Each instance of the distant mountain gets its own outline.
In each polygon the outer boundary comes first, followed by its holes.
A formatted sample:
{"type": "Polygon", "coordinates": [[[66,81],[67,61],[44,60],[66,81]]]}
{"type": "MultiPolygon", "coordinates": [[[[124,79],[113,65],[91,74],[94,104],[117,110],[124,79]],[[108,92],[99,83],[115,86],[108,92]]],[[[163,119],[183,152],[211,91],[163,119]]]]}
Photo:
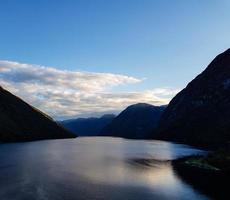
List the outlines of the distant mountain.
{"type": "Polygon", "coordinates": [[[166,140],[170,140],[183,143],[202,146],[222,146],[230,143],[230,49],[229,49],[216,57],[203,72],[187,85],[188,86],[178,94],[172,100],[162,116],[161,121],[160,119],[159,133],[156,138],[166,140]]]}
{"type": "Polygon", "coordinates": [[[159,119],[161,116],[166,106],[154,106],[149,104],[141,103],[137,103],[139,104],[132,105],[128,107],[123,111],[109,124],[101,131],[101,135],[106,136],[111,136],[128,138],[135,139],[146,139],[150,137],[150,135],[151,131],[157,127],[159,119]]]}
{"type": "Polygon", "coordinates": [[[78,134],[80,136],[98,136],[102,129],[108,124],[115,118],[115,115],[111,114],[106,114],[99,118],[91,117],[93,118],[80,118],[69,120],[67,120],[60,122],[63,126],[74,133],[78,134]]]}
{"type": "Polygon", "coordinates": [[[45,139],[71,138],[76,136],[59,125],[53,121],[50,117],[33,107],[14,95],[0,87],[0,142],[12,142],[32,140],[45,139]]]}

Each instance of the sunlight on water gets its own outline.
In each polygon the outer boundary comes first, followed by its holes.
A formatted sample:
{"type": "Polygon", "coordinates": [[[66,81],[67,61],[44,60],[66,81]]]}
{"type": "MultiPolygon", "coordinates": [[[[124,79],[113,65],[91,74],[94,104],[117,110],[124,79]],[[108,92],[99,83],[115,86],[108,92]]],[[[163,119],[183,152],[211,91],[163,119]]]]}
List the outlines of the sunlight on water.
{"type": "Polygon", "coordinates": [[[1,161],[0,168],[0,199],[42,199],[40,200],[53,199],[134,199],[136,200],[143,199],[209,199],[182,181],[173,170],[170,160],[187,155],[204,153],[203,152],[183,145],[179,145],[161,141],[127,140],[116,138],[96,137],[86,138],[42,141],[16,144],[2,144],[0,147],[0,157],[1,161]]]}

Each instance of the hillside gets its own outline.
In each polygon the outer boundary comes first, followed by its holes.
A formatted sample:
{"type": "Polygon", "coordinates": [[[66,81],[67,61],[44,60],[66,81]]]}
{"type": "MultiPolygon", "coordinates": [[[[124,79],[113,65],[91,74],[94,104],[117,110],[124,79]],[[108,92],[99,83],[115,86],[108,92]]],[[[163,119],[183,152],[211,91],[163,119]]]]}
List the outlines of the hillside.
{"type": "Polygon", "coordinates": [[[79,118],[75,119],[67,120],[60,122],[65,128],[79,135],[80,136],[98,136],[103,128],[111,122],[115,117],[115,115],[111,114],[106,114],[99,118],[94,117],[88,118],[79,118]]]}
{"type": "Polygon", "coordinates": [[[216,57],[203,72],[187,85],[188,86],[176,95],[169,104],[161,118],[157,138],[153,134],[153,138],[168,140],[189,144],[201,146],[221,146],[228,145],[230,141],[230,49],[229,49],[216,57]]]}
{"type": "Polygon", "coordinates": [[[109,124],[101,131],[101,135],[106,136],[122,137],[126,138],[137,139],[146,139],[150,137],[151,131],[157,127],[159,119],[161,115],[165,108],[165,106],[154,106],[149,104],[143,103],[137,103],[139,104],[132,105],[128,107],[123,111],[109,124]]]}
{"type": "Polygon", "coordinates": [[[12,142],[34,140],[47,139],[70,138],[77,137],[59,125],[55,122],[48,116],[37,109],[31,106],[16,96],[7,91],[0,87],[0,130],[0,141],[5,142],[12,142]]]}

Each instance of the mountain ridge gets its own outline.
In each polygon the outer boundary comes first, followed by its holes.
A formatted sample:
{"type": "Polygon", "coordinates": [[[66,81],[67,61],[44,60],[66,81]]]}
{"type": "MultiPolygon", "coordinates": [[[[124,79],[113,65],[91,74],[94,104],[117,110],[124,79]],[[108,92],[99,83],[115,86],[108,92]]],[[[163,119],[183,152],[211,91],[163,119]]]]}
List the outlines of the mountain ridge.
{"type": "Polygon", "coordinates": [[[147,139],[151,136],[149,135],[151,130],[156,128],[157,126],[158,121],[162,113],[166,106],[154,106],[150,104],[142,103],[136,103],[138,104],[131,105],[129,106],[125,109],[109,124],[101,131],[101,135],[104,136],[108,136],[121,137],[133,139],[147,139]]]}
{"type": "Polygon", "coordinates": [[[1,120],[0,129],[0,141],[5,142],[29,141],[33,140],[48,139],[70,138],[77,137],[55,122],[46,114],[34,107],[30,105],[20,98],[14,95],[0,86],[0,122],[1,120]]]}
{"type": "Polygon", "coordinates": [[[169,140],[193,145],[204,146],[217,146],[226,145],[230,140],[230,66],[230,49],[229,49],[214,58],[214,59],[203,72],[196,77],[180,92],[172,99],[162,116],[159,123],[158,134],[152,138],[156,139],[169,140]]]}
{"type": "Polygon", "coordinates": [[[73,132],[78,134],[80,136],[98,136],[101,130],[109,123],[110,123],[115,116],[114,114],[104,114],[103,116],[99,117],[80,118],[65,120],[60,122],[64,127],[73,132]]]}

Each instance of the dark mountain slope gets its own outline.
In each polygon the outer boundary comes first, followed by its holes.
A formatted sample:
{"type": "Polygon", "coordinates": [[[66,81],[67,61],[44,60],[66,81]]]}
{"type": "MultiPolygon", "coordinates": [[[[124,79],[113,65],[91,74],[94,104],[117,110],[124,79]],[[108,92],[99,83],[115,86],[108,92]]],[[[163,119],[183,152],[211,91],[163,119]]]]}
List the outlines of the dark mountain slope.
{"type": "Polygon", "coordinates": [[[135,139],[146,139],[150,137],[151,130],[155,129],[157,127],[159,119],[161,115],[165,108],[165,106],[155,106],[148,104],[143,103],[139,103],[139,104],[132,105],[128,107],[123,111],[109,124],[102,130],[101,135],[106,136],[111,136],[128,138],[135,139]]]}
{"type": "Polygon", "coordinates": [[[78,134],[80,136],[98,136],[101,130],[112,121],[115,117],[115,115],[111,114],[106,114],[99,118],[93,118],[95,117],[89,118],[81,118],[69,120],[67,120],[60,122],[63,126],[74,133],[78,134]]]}
{"type": "Polygon", "coordinates": [[[7,142],[25,141],[29,140],[48,139],[64,138],[77,137],[56,123],[49,117],[20,99],[9,92],[0,87],[0,141],[7,142]]]}
{"type": "Polygon", "coordinates": [[[205,146],[222,146],[230,142],[230,137],[230,49],[229,49],[216,57],[204,71],[191,82],[179,93],[172,100],[162,116],[159,127],[159,133],[156,138],[159,139],[170,140],[194,145],[205,146]]]}

